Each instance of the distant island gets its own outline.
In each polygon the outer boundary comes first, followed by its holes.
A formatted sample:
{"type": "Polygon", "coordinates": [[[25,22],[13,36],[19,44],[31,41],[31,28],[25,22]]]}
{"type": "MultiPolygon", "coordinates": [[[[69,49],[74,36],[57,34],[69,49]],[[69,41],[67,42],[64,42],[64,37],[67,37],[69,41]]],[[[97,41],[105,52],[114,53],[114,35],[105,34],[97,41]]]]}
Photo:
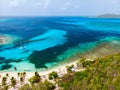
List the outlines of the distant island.
{"type": "Polygon", "coordinates": [[[1,35],[0,36],[0,44],[5,44],[6,42],[6,38],[8,37],[1,35]]]}
{"type": "Polygon", "coordinates": [[[97,18],[120,18],[120,15],[114,14],[105,14],[97,16],[97,18]]]}
{"type": "Polygon", "coordinates": [[[5,35],[1,34],[3,35],[0,34],[0,45],[3,45],[12,43],[18,39],[18,37],[13,36],[9,35],[5,35]]]}

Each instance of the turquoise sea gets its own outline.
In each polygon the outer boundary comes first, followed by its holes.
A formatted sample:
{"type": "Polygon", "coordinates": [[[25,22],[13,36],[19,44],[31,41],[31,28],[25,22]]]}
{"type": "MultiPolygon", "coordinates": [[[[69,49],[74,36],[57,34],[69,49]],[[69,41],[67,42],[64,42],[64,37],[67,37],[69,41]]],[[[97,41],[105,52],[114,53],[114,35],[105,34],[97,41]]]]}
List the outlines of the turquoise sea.
{"type": "Polygon", "coordinates": [[[0,35],[7,35],[14,38],[14,40],[9,43],[4,45],[0,44],[0,70],[6,70],[11,71],[15,70],[12,68],[17,67],[17,70],[22,71],[32,71],[44,69],[48,68],[53,67],[57,64],[73,56],[75,56],[74,54],[78,52],[83,53],[90,50],[100,43],[108,41],[112,42],[116,40],[120,41],[120,19],[110,18],[96,18],[76,17],[0,17],[0,35]]]}

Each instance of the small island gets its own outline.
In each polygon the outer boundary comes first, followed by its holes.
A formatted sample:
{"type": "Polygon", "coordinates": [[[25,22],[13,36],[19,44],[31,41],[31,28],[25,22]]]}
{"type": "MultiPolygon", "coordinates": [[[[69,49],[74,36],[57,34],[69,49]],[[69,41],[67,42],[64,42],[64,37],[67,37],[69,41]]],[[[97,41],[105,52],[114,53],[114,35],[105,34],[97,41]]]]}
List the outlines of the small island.
{"type": "Polygon", "coordinates": [[[0,44],[8,44],[6,43],[10,40],[9,39],[8,37],[4,35],[0,35],[0,44]]]}
{"type": "Polygon", "coordinates": [[[97,16],[99,18],[120,18],[120,15],[114,14],[105,14],[97,16]]]}
{"type": "Polygon", "coordinates": [[[4,42],[4,37],[0,36],[0,44],[3,44],[4,42]]]}
{"type": "Polygon", "coordinates": [[[17,37],[8,35],[5,35],[1,34],[0,37],[0,45],[3,45],[13,43],[16,39],[17,41],[17,37]]]}

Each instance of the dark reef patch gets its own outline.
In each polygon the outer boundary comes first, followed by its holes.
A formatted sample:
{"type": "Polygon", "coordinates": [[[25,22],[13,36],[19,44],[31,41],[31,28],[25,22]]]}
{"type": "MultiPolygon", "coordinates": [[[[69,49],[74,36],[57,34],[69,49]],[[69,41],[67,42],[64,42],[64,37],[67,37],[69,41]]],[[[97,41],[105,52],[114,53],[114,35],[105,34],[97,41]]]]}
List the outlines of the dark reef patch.
{"type": "Polygon", "coordinates": [[[7,64],[3,65],[0,69],[0,70],[4,70],[9,69],[13,66],[7,64]]]}
{"type": "Polygon", "coordinates": [[[13,66],[9,65],[9,63],[15,62],[18,63],[24,60],[19,59],[20,60],[6,59],[4,57],[0,57],[0,64],[3,64],[3,65],[1,65],[1,67],[0,70],[10,69],[13,66]],[[4,63],[4,64],[3,63],[4,63]]]}
{"type": "MultiPolygon", "coordinates": [[[[76,46],[80,43],[88,42],[97,41],[96,37],[98,37],[106,35],[107,34],[98,31],[94,31],[91,33],[90,34],[89,30],[83,31],[85,30],[79,30],[79,28],[75,29],[74,27],[74,33],[73,30],[71,30],[67,32],[69,34],[66,36],[64,36],[68,38],[67,42],[65,44],[53,47],[40,51],[34,51],[28,58],[28,59],[30,62],[31,63],[35,64],[35,67],[38,68],[47,68],[45,65],[46,63],[57,62],[61,60],[57,60],[57,56],[58,56],[64,53],[64,51],[65,51],[69,48],[75,47],[76,46]]],[[[64,57],[63,60],[65,59],[64,57]]]]}

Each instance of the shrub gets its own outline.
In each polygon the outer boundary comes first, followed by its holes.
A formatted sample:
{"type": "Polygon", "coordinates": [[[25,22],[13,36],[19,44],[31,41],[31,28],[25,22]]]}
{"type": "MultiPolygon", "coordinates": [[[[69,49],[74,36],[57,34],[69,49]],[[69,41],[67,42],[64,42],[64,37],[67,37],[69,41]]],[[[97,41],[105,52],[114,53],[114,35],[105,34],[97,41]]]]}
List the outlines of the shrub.
{"type": "Polygon", "coordinates": [[[7,73],[6,76],[7,77],[10,75],[7,73]]]}
{"type": "Polygon", "coordinates": [[[16,84],[16,80],[13,76],[11,79],[11,84],[14,88],[15,86],[17,83],[16,84]]]}
{"type": "Polygon", "coordinates": [[[20,80],[21,85],[24,81],[24,78],[22,76],[20,79],[20,80]]]}
{"type": "Polygon", "coordinates": [[[1,85],[0,90],[8,90],[8,86],[4,85],[6,86],[2,86],[1,85]]]}
{"type": "Polygon", "coordinates": [[[19,78],[21,75],[21,73],[20,72],[17,73],[18,75],[19,78]]]}
{"type": "Polygon", "coordinates": [[[93,65],[94,61],[86,61],[82,62],[82,64],[83,67],[89,67],[92,63],[93,65]]]}
{"type": "Polygon", "coordinates": [[[32,89],[29,84],[26,84],[24,85],[17,90],[32,90],[32,89]]]}
{"type": "Polygon", "coordinates": [[[73,75],[70,79],[70,76],[66,77],[66,76],[65,74],[62,78],[61,76],[61,81],[59,81],[58,85],[64,90],[119,90],[120,88],[120,72],[119,74],[120,66],[120,54],[116,54],[118,55],[108,56],[103,58],[99,58],[94,61],[86,61],[84,60],[80,62],[82,63],[85,68],[86,66],[86,70],[78,72],[75,72],[71,74],[66,74],[69,75],[73,75]]]}
{"type": "Polygon", "coordinates": [[[75,66],[73,65],[69,66],[66,66],[67,72],[70,73],[72,72],[72,68],[75,66]]]}
{"type": "Polygon", "coordinates": [[[40,82],[35,86],[31,89],[33,90],[54,90],[55,89],[55,85],[46,80],[47,81],[41,82],[40,82]]]}
{"type": "Polygon", "coordinates": [[[26,73],[26,72],[23,72],[23,76],[25,79],[26,73]]]}
{"type": "Polygon", "coordinates": [[[39,82],[41,79],[40,75],[36,72],[35,71],[35,75],[28,80],[32,85],[39,82]]]}
{"type": "Polygon", "coordinates": [[[58,76],[57,72],[53,71],[54,72],[49,73],[49,78],[50,80],[58,78],[58,76]]]}
{"type": "Polygon", "coordinates": [[[3,77],[2,80],[2,85],[6,85],[7,78],[5,77],[3,77]]]}

